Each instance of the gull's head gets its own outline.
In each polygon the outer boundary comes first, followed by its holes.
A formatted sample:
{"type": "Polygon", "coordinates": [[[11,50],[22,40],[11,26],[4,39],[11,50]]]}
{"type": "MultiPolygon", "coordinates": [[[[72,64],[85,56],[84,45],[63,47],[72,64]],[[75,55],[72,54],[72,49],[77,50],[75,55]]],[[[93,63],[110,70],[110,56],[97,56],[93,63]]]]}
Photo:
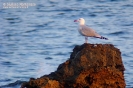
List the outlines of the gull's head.
{"type": "Polygon", "coordinates": [[[80,25],[84,25],[85,24],[85,20],[83,18],[79,18],[79,19],[73,21],[75,22],[79,22],[80,25]]]}

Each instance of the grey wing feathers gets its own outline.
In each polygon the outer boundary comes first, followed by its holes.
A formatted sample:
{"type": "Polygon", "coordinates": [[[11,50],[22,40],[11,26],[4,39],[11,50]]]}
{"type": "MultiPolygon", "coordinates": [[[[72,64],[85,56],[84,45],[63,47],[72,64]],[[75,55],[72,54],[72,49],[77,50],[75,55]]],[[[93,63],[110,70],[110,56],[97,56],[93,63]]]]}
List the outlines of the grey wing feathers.
{"type": "Polygon", "coordinates": [[[82,35],[89,37],[102,37],[92,29],[88,27],[85,25],[84,25],[82,26],[81,27],[80,31],[82,35]]]}

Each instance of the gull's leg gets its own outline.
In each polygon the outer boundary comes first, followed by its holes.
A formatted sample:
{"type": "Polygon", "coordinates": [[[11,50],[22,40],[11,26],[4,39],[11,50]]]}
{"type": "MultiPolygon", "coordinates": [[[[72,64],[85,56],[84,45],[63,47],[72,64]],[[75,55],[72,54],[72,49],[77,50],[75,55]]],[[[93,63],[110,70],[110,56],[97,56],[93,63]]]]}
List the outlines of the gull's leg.
{"type": "Polygon", "coordinates": [[[88,37],[85,37],[85,43],[88,43],[88,37]]]}

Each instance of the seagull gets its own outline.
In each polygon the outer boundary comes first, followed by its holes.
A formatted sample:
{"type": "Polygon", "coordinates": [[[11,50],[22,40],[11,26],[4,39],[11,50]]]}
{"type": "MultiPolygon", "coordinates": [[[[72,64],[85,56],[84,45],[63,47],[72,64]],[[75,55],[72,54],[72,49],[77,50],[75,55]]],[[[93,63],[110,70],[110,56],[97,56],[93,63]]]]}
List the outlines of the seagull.
{"type": "Polygon", "coordinates": [[[88,37],[93,37],[107,40],[109,39],[102,36],[96,32],[95,33],[95,29],[94,31],[93,29],[88,27],[88,26],[85,25],[85,20],[82,18],[78,18],[80,19],[74,20],[74,22],[78,22],[79,24],[79,29],[78,30],[81,35],[85,36],[85,43],[88,43],[88,37]]]}

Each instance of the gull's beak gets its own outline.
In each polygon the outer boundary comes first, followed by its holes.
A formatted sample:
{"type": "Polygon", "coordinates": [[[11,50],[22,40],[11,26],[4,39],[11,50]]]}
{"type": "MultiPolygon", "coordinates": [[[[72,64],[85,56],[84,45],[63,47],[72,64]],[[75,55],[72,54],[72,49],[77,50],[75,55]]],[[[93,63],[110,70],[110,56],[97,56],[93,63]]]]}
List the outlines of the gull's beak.
{"type": "Polygon", "coordinates": [[[74,20],[74,22],[78,22],[78,20],[74,20]]]}

